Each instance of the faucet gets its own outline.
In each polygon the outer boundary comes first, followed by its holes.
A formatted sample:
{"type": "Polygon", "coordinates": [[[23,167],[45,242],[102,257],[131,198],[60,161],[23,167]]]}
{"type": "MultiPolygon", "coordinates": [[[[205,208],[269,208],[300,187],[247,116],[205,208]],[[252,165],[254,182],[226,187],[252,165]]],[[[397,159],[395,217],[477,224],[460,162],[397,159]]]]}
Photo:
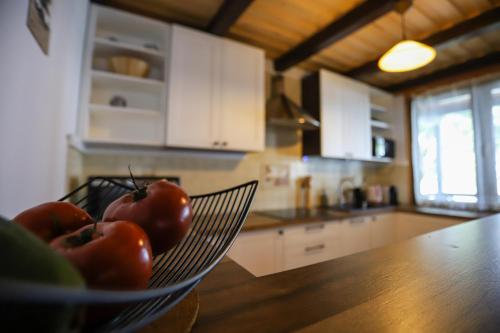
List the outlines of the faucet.
{"type": "Polygon", "coordinates": [[[338,195],[338,204],[341,208],[342,207],[346,205],[346,199],[344,195],[344,185],[348,183],[350,183],[352,189],[354,186],[354,178],[352,177],[342,177],[340,180],[339,184],[338,195]]]}

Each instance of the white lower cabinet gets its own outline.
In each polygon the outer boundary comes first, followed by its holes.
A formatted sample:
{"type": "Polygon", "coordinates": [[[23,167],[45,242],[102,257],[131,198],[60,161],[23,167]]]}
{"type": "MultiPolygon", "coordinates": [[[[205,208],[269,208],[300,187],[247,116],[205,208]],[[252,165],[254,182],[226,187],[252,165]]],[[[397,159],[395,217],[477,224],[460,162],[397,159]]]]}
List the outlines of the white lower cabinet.
{"type": "Polygon", "coordinates": [[[370,248],[370,222],[368,216],[361,216],[352,218],[342,221],[341,225],[342,229],[342,238],[341,236],[342,251],[344,255],[347,255],[367,250],[370,248]]]}
{"type": "Polygon", "coordinates": [[[229,252],[228,256],[250,272],[256,276],[261,276],[271,274],[277,272],[282,271],[282,231],[274,229],[251,232],[244,232],[239,235],[229,252]]]}
{"type": "Polygon", "coordinates": [[[328,221],[320,223],[314,223],[260,231],[244,232],[240,234],[229,252],[228,256],[256,276],[261,276],[305,266],[324,261],[380,247],[436,230],[464,222],[464,220],[409,213],[392,212],[381,214],[355,217],[343,220],[328,221]]]}
{"type": "Polygon", "coordinates": [[[464,220],[454,218],[440,217],[419,214],[403,213],[398,212],[392,214],[397,226],[396,230],[397,234],[396,238],[399,241],[404,240],[447,227],[465,222],[464,220]]]}
{"type": "Polygon", "coordinates": [[[285,228],[283,232],[283,270],[287,270],[312,264],[332,259],[343,255],[341,241],[341,229],[339,223],[325,222],[324,223],[314,224],[303,226],[285,228]]]}
{"type": "Polygon", "coordinates": [[[370,244],[371,248],[375,248],[387,245],[392,243],[397,240],[396,225],[396,221],[394,218],[394,214],[389,213],[385,214],[374,215],[369,217],[370,221],[370,244]]]}

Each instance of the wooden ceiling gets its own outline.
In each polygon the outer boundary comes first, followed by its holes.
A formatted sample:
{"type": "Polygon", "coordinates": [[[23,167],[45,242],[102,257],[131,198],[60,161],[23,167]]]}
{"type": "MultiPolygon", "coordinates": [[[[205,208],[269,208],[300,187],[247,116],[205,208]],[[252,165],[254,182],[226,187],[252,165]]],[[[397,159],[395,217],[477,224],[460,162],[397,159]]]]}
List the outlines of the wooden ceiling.
{"type": "MultiPolygon", "coordinates": [[[[364,0],[254,0],[230,28],[227,34],[230,38],[263,48],[268,58],[275,59],[293,48],[335,20],[362,4],[364,0]]],[[[393,11],[382,16],[298,64],[302,68],[313,71],[323,67],[341,73],[346,73],[378,58],[387,50],[401,39],[401,19],[399,14],[393,11]]],[[[500,6],[500,0],[414,0],[412,5],[405,15],[406,27],[408,38],[420,40],[500,6]]],[[[496,23],[495,28],[478,35],[439,47],[437,57],[433,63],[419,70],[398,74],[375,71],[361,75],[356,75],[357,78],[380,87],[387,87],[437,71],[444,68],[500,50],[500,25],[496,23]]],[[[175,22],[205,30],[223,3],[223,0],[104,0],[99,2],[141,14],[171,22],[175,22]]]]}

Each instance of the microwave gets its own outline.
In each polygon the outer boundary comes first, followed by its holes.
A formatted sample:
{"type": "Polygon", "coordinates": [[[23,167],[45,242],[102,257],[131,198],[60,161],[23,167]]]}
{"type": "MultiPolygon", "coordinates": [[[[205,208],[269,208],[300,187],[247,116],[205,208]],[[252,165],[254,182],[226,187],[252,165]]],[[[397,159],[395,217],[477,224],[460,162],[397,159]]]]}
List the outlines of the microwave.
{"type": "Polygon", "coordinates": [[[390,139],[380,136],[373,136],[372,139],[372,153],[373,157],[380,158],[394,158],[395,156],[395,144],[394,140],[390,139]]]}

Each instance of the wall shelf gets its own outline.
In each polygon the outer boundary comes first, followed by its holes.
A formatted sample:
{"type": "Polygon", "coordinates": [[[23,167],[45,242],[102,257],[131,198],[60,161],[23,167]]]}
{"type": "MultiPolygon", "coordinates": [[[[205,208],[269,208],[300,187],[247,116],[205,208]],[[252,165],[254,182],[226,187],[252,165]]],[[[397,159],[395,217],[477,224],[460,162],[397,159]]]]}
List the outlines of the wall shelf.
{"type": "Polygon", "coordinates": [[[390,129],[390,124],[389,124],[386,122],[378,120],[373,120],[372,118],[371,122],[371,126],[372,128],[381,129],[390,129]]]}
{"type": "Polygon", "coordinates": [[[110,71],[109,59],[114,56],[125,56],[138,58],[146,62],[150,65],[150,70],[149,75],[154,78],[163,78],[162,74],[165,61],[165,51],[149,49],[133,44],[120,41],[112,41],[106,38],[100,37],[96,37],[94,40],[93,69],[110,71]]]}
{"type": "Polygon", "coordinates": [[[133,114],[147,116],[153,116],[158,117],[160,116],[160,112],[156,110],[144,109],[129,107],[123,107],[115,106],[100,104],[90,104],[89,107],[92,112],[107,112],[121,114],[133,114]]]}
{"type": "Polygon", "coordinates": [[[370,107],[372,112],[378,112],[382,113],[387,111],[387,108],[385,106],[377,104],[371,103],[370,107]]]}
{"type": "Polygon", "coordinates": [[[124,84],[130,85],[132,84],[155,86],[158,88],[163,88],[164,82],[159,80],[146,78],[142,78],[109,72],[104,71],[92,70],[92,78],[96,80],[104,81],[108,80],[116,81],[120,81],[124,84]]]}
{"type": "Polygon", "coordinates": [[[120,49],[132,51],[141,53],[145,55],[153,56],[162,58],[165,56],[164,51],[145,47],[133,44],[118,40],[111,40],[110,38],[102,37],[95,37],[94,41],[97,47],[101,47],[103,49],[109,49],[113,50],[120,49]]]}

